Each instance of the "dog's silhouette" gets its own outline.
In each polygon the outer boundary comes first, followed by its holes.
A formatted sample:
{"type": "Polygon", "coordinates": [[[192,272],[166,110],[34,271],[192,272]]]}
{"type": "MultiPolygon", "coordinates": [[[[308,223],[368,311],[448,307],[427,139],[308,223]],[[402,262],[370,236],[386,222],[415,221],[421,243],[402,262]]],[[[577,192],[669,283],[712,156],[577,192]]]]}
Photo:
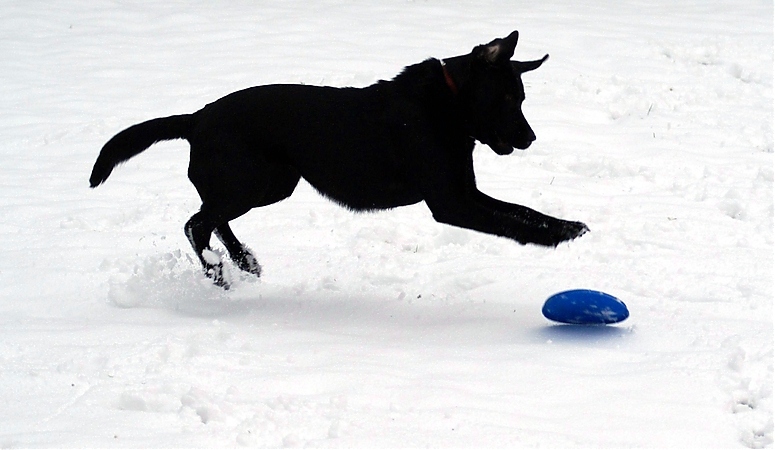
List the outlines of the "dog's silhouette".
{"type": "Polygon", "coordinates": [[[521,74],[538,68],[549,57],[527,62],[511,61],[519,36],[516,31],[505,38],[475,47],[471,53],[442,60],[430,59],[407,67],[391,81],[381,81],[364,88],[339,88],[302,85],[268,85],[249,88],[227,95],[194,113],[150,120],[124,129],[105,144],[95,162],[90,179],[91,188],[103,183],[116,165],[132,158],[159,140],[188,139],[191,148],[188,175],[202,199],[201,209],[185,224],[185,232],[206,273],[216,284],[228,288],[219,256],[210,250],[210,236],[215,233],[239,268],[259,276],[261,269],[253,253],[234,236],[228,222],[255,208],[288,199],[303,176],[319,193],[354,211],[384,210],[424,201],[438,222],[513,239],[518,242],[552,246],[576,238],[589,231],[585,224],[550,217],[526,207],[493,199],[476,189],[472,155],[476,139],[501,155],[528,148],[536,137],[520,109],[525,97],[521,74]]]}

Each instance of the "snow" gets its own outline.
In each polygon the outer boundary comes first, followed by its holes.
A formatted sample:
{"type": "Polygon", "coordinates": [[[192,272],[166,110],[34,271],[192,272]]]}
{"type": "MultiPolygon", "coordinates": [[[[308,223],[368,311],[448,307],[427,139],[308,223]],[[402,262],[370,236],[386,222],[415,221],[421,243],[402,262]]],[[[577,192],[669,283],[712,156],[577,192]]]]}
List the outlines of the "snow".
{"type": "Polygon", "coordinates": [[[591,447],[760,448],[773,444],[773,4],[759,0],[536,2],[523,5],[507,1],[260,2],[28,1],[0,4],[0,151],[2,155],[0,199],[0,447],[591,447]],[[191,112],[229,92],[253,85],[282,82],[361,87],[394,76],[404,66],[431,57],[451,57],[519,29],[518,59],[552,56],[539,70],[526,74],[525,114],[539,138],[529,150],[500,158],[482,145],[474,152],[479,185],[488,194],[591,226],[590,234],[550,250],[437,224],[423,204],[376,214],[353,214],[321,198],[305,183],[285,202],[251,212],[231,225],[264,267],[261,280],[240,272],[224,257],[234,287],[224,292],[204,278],[181,227],[200,204],[186,177],[188,145],[182,141],[159,144],[116,170],[104,186],[88,190],[88,174],[102,144],[122,128],[153,117],[191,112]],[[631,318],[613,327],[553,326],[540,313],[545,298],[573,287],[608,291],[628,304],[631,318]]]}

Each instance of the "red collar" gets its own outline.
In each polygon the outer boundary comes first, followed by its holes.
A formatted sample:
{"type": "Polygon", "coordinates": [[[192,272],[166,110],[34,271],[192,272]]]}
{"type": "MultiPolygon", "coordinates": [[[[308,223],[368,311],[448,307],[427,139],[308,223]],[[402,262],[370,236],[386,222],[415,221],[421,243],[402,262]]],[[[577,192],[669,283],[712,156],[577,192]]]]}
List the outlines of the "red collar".
{"type": "Polygon", "coordinates": [[[458,94],[458,88],[446,67],[446,63],[442,60],[440,60],[442,68],[446,83],[449,88],[455,96],[458,94]]]}

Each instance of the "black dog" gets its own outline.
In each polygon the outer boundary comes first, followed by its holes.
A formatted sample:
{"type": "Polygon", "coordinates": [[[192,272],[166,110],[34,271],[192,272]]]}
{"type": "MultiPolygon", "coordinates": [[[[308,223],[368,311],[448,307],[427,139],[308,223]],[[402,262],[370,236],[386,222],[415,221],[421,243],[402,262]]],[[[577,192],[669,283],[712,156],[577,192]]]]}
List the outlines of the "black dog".
{"type": "Polygon", "coordinates": [[[499,155],[510,154],[514,148],[525,149],[536,139],[520,108],[525,96],[521,74],[538,68],[548,57],[529,62],[510,61],[519,37],[516,31],[505,38],[475,47],[471,53],[442,61],[434,58],[405,68],[396,78],[363,88],[339,88],[298,85],[273,85],[253,87],[227,95],[195,113],[150,120],[122,131],[105,144],[96,160],[90,179],[91,188],[105,182],[114,167],[161,140],[188,139],[191,148],[188,175],[203,201],[201,208],[185,225],[185,232],[206,273],[215,283],[228,289],[220,259],[209,247],[210,237],[214,231],[240,269],[260,276],[261,269],[254,256],[234,235],[227,223],[254,208],[288,199],[303,176],[319,193],[354,211],[366,211],[388,209],[424,201],[438,222],[509,238],[518,242],[552,246],[579,237],[589,230],[584,224],[550,217],[523,206],[499,201],[480,192],[476,187],[472,158],[475,140],[486,144],[499,155]]]}

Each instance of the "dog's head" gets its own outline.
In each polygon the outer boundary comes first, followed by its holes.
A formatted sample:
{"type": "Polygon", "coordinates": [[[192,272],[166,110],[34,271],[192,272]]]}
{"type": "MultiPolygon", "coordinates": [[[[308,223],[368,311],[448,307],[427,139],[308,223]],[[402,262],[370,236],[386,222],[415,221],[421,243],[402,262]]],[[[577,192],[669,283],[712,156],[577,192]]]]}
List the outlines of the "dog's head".
{"type": "Polygon", "coordinates": [[[548,55],[539,60],[526,62],[511,61],[518,39],[518,32],[514,31],[508,37],[475,47],[470,54],[445,60],[455,83],[459,83],[459,92],[458,96],[468,131],[472,137],[487,145],[498,154],[503,155],[510,154],[514,148],[527,149],[536,137],[523,115],[522,104],[525,99],[525,92],[521,77],[523,73],[537,69],[547,59],[548,55]]]}

